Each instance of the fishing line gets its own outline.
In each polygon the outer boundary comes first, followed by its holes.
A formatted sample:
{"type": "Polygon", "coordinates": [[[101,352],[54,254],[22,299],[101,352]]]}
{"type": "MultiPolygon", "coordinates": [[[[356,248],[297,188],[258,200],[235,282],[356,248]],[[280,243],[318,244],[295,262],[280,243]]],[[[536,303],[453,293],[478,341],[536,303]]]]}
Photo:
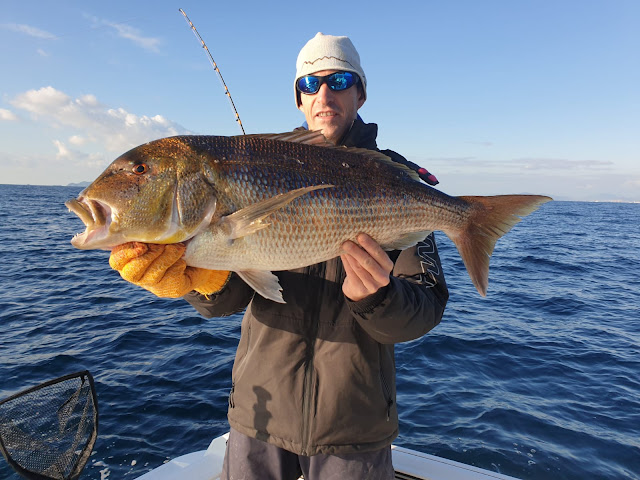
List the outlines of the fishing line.
{"type": "Polygon", "coordinates": [[[245,131],[234,103],[228,88],[219,69],[210,52],[204,41],[198,32],[196,28],[182,8],[179,8],[179,10],[185,18],[197,38],[201,43],[202,47],[206,52],[210,61],[220,80],[227,96],[230,102],[232,108],[235,115],[236,121],[240,127],[243,135],[246,135],[245,131]]]}

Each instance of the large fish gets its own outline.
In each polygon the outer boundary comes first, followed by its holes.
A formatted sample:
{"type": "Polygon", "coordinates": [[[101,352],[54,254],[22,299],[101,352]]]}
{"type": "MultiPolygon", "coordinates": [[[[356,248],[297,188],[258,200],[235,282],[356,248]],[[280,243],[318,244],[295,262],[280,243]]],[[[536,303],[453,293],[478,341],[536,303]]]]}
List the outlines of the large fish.
{"type": "Polygon", "coordinates": [[[180,136],[161,139],[137,147],[119,157],[88,187],[66,205],[86,224],[86,230],[70,242],[79,249],[109,249],[124,242],[167,243],[187,242],[185,259],[188,265],[209,269],[235,271],[260,294],[275,301],[283,302],[279,283],[272,271],[288,270],[324,261],[339,256],[343,241],[355,239],[360,232],[368,233],[386,250],[403,249],[416,244],[434,230],[443,231],[455,244],[479,293],[485,297],[488,284],[489,259],[497,239],[509,231],[520,219],[551,199],[545,196],[523,195],[451,197],[421,182],[416,173],[376,151],[332,146],[317,132],[293,132],[284,134],[227,137],[217,136],[180,136]]]}

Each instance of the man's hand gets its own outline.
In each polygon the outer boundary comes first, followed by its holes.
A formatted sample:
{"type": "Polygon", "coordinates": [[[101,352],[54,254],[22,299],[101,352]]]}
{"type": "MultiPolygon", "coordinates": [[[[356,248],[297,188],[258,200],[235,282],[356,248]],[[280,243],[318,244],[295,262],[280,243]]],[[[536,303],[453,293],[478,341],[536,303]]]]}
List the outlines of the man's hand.
{"type": "Polygon", "coordinates": [[[119,272],[122,278],[153,293],[158,297],[173,298],[181,297],[194,290],[202,294],[209,294],[216,293],[224,287],[230,275],[229,271],[219,271],[187,266],[183,256],[186,248],[184,244],[173,244],[165,245],[131,242],[113,248],[109,261],[111,267],[119,272]]]}
{"type": "Polygon", "coordinates": [[[357,236],[357,244],[349,240],[342,245],[343,253],[341,257],[346,273],[346,277],[342,287],[344,295],[353,301],[358,301],[374,293],[390,283],[390,277],[394,264],[379,244],[368,235],[362,233],[357,236]]]}

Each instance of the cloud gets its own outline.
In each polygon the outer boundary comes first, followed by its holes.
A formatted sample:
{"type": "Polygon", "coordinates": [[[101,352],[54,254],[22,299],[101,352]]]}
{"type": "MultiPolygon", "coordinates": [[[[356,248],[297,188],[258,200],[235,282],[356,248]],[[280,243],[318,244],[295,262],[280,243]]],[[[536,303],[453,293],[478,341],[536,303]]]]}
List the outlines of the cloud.
{"type": "Polygon", "coordinates": [[[71,152],[61,141],[57,140],[52,141],[58,150],[58,154],[57,152],[56,157],[58,159],[67,159],[71,157],[71,152]]]}
{"type": "Polygon", "coordinates": [[[16,121],[19,119],[18,118],[12,111],[5,109],[0,108],[0,120],[7,121],[16,121]]]}
{"type": "Polygon", "coordinates": [[[557,158],[521,158],[509,160],[501,160],[481,159],[474,157],[433,157],[414,160],[416,163],[426,165],[435,165],[454,168],[461,168],[478,170],[483,170],[496,168],[504,171],[515,170],[523,171],[534,170],[561,171],[594,170],[599,170],[611,168],[615,163],[611,161],[585,160],[573,160],[557,158]]]}
{"type": "Polygon", "coordinates": [[[640,176],[636,178],[631,178],[624,181],[623,184],[626,187],[640,190],[640,176]]]}
{"type": "Polygon", "coordinates": [[[139,30],[128,25],[105,22],[106,25],[114,29],[117,33],[119,37],[130,40],[137,45],[145,49],[156,52],[159,52],[160,39],[152,37],[143,37],[139,30]]]}
{"type": "Polygon", "coordinates": [[[427,164],[443,164],[452,165],[450,164],[464,165],[471,164],[477,161],[476,157],[428,157],[423,159],[413,160],[427,164]]]}
{"type": "Polygon", "coordinates": [[[3,24],[2,28],[13,31],[26,34],[32,37],[44,39],[54,39],[57,37],[55,35],[39,28],[24,24],[12,24],[3,24]]]}
{"type": "Polygon", "coordinates": [[[115,32],[118,37],[131,41],[138,46],[144,49],[155,52],[159,52],[159,47],[162,42],[159,38],[153,37],[148,37],[143,35],[140,30],[124,23],[118,23],[96,17],[89,15],[85,15],[85,17],[91,20],[95,26],[106,26],[115,32]]]}
{"type": "Polygon", "coordinates": [[[103,167],[107,160],[104,154],[96,152],[84,152],[75,149],[69,148],[66,144],[59,140],[55,139],[53,143],[57,150],[55,158],[66,166],[71,165],[87,167],[103,167]]]}
{"type": "Polygon", "coordinates": [[[57,128],[69,127],[73,130],[69,142],[77,146],[91,142],[97,144],[102,149],[113,152],[122,152],[153,139],[180,134],[190,133],[184,128],[160,115],[151,116],[134,114],[122,108],[111,108],[101,103],[94,95],[89,94],[74,98],[50,86],[34,90],[30,90],[15,97],[10,103],[16,108],[30,113],[35,120],[57,128]]]}
{"type": "Polygon", "coordinates": [[[86,143],[87,143],[87,139],[79,135],[74,135],[69,138],[68,142],[74,145],[80,146],[86,143]]]}
{"type": "Polygon", "coordinates": [[[491,195],[514,194],[535,194],[548,195],[557,200],[598,201],[640,201],[640,174],[624,174],[607,171],[586,170],[544,171],[522,171],[515,169],[463,169],[440,166],[431,170],[441,182],[436,188],[450,195],[491,195]]]}
{"type": "Polygon", "coordinates": [[[30,90],[17,96],[11,103],[17,108],[36,114],[42,115],[55,114],[59,109],[64,107],[70,103],[70,97],[63,93],[49,86],[50,87],[44,87],[38,90],[30,90]]]}
{"type": "Polygon", "coordinates": [[[494,145],[494,143],[489,141],[468,141],[464,143],[475,145],[490,147],[494,145]]]}
{"type": "MultiPolygon", "coordinates": [[[[74,166],[73,171],[61,167],[60,172],[65,172],[66,177],[82,175],[84,179],[91,178],[117,156],[136,146],[158,138],[189,133],[185,128],[160,115],[141,115],[132,113],[122,108],[112,108],[103,104],[93,95],[88,94],[74,98],[52,87],[48,86],[35,90],[30,90],[16,96],[10,103],[18,110],[25,112],[35,126],[46,132],[54,129],[65,137],[49,138],[54,151],[48,157],[44,154],[13,158],[13,163],[19,165],[38,165],[50,167],[52,163],[65,167],[74,166]]],[[[0,110],[0,115],[4,117],[13,113],[6,110],[0,110]]],[[[43,138],[51,133],[42,133],[43,138]]],[[[4,162],[7,156],[2,156],[4,162]]]]}
{"type": "Polygon", "coordinates": [[[585,169],[603,169],[611,167],[615,163],[610,161],[584,160],[553,159],[551,158],[523,158],[521,159],[513,159],[509,164],[521,166],[522,168],[529,169],[562,170],[585,169]]]}

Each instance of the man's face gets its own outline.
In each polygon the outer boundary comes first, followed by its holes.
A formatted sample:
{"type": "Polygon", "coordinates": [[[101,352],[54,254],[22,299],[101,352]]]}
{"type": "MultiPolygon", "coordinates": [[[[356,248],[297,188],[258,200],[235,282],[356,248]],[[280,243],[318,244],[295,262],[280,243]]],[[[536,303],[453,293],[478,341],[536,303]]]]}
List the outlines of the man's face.
{"type": "MultiPolygon", "coordinates": [[[[357,111],[363,104],[365,100],[364,96],[360,94],[357,85],[342,91],[332,91],[325,82],[316,94],[311,95],[300,93],[301,104],[299,108],[305,115],[309,130],[321,130],[326,138],[331,142],[335,144],[340,141],[351,126],[357,115],[357,111]]],[[[322,70],[312,75],[324,76],[335,72],[338,70],[322,70]]]]}

